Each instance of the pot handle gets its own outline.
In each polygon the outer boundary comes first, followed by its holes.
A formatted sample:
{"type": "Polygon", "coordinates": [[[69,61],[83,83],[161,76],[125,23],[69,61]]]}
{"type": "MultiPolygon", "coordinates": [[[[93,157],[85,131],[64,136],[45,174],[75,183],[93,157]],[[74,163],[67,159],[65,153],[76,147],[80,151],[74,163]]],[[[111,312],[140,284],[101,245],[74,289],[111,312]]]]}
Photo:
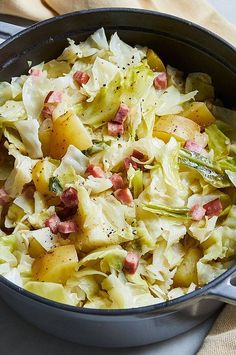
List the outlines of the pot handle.
{"type": "Polygon", "coordinates": [[[236,270],[234,270],[234,272],[222,282],[221,282],[214,287],[209,290],[207,294],[208,297],[213,298],[226,303],[231,304],[236,306],[236,270]]]}

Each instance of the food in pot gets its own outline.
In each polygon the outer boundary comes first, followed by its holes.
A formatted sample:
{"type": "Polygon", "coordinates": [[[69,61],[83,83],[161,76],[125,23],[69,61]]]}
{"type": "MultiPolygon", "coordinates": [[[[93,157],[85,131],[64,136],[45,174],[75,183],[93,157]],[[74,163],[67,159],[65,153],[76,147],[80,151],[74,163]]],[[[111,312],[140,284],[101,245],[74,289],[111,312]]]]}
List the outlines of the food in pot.
{"type": "Polygon", "coordinates": [[[30,67],[29,73],[0,84],[0,125],[1,129],[0,190],[1,229],[0,234],[0,274],[20,287],[46,298],[78,307],[119,309],[144,306],[163,302],[187,294],[215,279],[234,263],[236,251],[236,144],[234,140],[235,125],[228,120],[230,110],[216,105],[214,87],[210,77],[203,73],[192,73],[184,77],[182,72],[165,64],[153,49],[139,46],[132,47],[122,41],[115,32],[108,41],[103,29],[99,29],[84,42],[76,44],[72,39],[59,58],[30,67]]]}

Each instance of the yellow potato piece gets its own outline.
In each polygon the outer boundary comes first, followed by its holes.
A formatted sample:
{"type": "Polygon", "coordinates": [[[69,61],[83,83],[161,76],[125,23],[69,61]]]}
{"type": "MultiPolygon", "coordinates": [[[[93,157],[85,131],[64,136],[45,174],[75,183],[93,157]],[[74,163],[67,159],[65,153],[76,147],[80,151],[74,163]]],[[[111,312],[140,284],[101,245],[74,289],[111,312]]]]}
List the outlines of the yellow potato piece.
{"type": "Polygon", "coordinates": [[[198,284],[197,269],[197,262],[201,259],[203,255],[201,250],[199,248],[195,247],[196,248],[192,248],[188,249],[184,257],[182,262],[178,267],[173,280],[174,282],[174,286],[177,287],[189,287],[192,282],[196,284],[197,285],[198,284]]]}
{"type": "Polygon", "coordinates": [[[32,238],[29,243],[28,251],[29,255],[33,258],[37,258],[38,257],[44,253],[45,253],[45,250],[39,242],[34,238],[32,238]]]}
{"type": "Polygon", "coordinates": [[[151,49],[148,49],[147,52],[147,62],[151,69],[156,72],[165,72],[166,70],[166,69],[162,61],[158,55],[151,49]]]}
{"type": "Polygon", "coordinates": [[[42,149],[44,157],[49,156],[50,152],[50,146],[52,130],[51,128],[44,130],[39,132],[39,139],[41,143],[42,147],[42,149]]]}
{"type": "Polygon", "coordinates": [[[52,282],[65,284],[67,280],[74,272],[78,266],[78,258],[75,247],[74,245],[65,245],[54,248],[52,252],[49,252],[38,257],[34,262],[32,266],[32,270],[33,278],[38,281],[52,282]]]}
{"type": "Polygon", "coordinates": [[[45,159],[46,160],[41,160],[36,164],[32,170],[32,178],[35,185],[37,191],[43,194],[52,194],[49,190],[49,180],[51,176],[52,178],[53,173],[57,166],[52,163],[45,159]]]}
{"type": "Polygon", "coordinates": [[[210,111],[207,106],[204,102],[192,102],[194,103],[190,103],[187,107],[181,114],[183,116],[190,119],[196,123],[202,128],[204,128],[208,126],[214,122],[215,118],[210,111]]]}
{"type": "Polygon", "coordinates": [[[53,128],[51,137],[50,152],[50,156],[56,159],[62,158],[65,154],[69,146],[69,145],[73,145],[81,150],[85,150],[92,146],[92,141],[89,133],[79,118],[72,112],[70,111],[57,118],[53,123],[53,128]]]}
{"type": "Polygon", "coordinates": [[[200,133],[200,126],[191,120],[187,118],[177,115],[168,115],[158,118],[154,126],[153,132],[153,136],[161,139],[167,143],[172,136],[178,140],[183,142],[187,140],[193,140],[196,133],[200,133]]]}

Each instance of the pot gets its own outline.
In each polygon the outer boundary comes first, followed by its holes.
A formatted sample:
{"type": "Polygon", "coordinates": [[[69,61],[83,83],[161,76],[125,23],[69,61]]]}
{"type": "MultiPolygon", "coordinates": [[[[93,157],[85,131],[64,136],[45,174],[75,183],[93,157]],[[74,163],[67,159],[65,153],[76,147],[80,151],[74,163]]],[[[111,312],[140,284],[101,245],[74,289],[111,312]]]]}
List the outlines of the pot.
{"type": "MultiPolygon", "coordinates": [[[[149,11],[125,9],[101,9],[77,12],[57,17],[35,24],[4,42],[0,47],[0,81],[8,80],[12,77],[28,71],[27,61],[31,60],[34,64],[52,59],[58,56],[67,44],[68,37],[78,41],[84,40],[97,29],[103,26],[108,36],[117,30],[122,39],[132,45],[138,44],[150,47],[157,51],[165,62],[186,72],[201,71],[205,72],[212,76],[217,95],[229,106],[236,102],[236,52],[234,48],[220,38],[200,27],[191,23],[172,16],[149,11]]],[[[64,339],[86,345],[106,347],[128,347],[149,344],[167,339],[187,331],[198,324],[204,321],[222,307],[224,302],[236,305],[236,265],[227,271],[204,287],[182,297],[160,304],[125,310],[98,310],[73,307],[51,301],[28,292],[8,281],[4,277],[0,277],[0,288],[1,296],[5,301],[9,305],[25,319],[39,328],[64,339]]]]}

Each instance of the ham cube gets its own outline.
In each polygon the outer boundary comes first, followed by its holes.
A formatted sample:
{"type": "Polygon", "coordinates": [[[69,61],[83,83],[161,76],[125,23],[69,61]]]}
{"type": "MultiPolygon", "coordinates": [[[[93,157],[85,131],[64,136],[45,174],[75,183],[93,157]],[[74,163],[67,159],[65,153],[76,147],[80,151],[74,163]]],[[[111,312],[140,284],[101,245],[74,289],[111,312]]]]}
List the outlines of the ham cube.
{"type": "Polygon", "coordinates": [[[219,198],[216,199],[211,201],[204,205],[203,206],[203,207],[206,211],[206,216],[208,216],[208,218],[212,218],[211,217],[220,215],[221,211],[222,213],[223,208],[222,204],[219,198]]]}
{"type": "Polygon", "coordinates": [[[195,142],[191,140],[187,140],[185,143],[184,148],[190,151],[195,152],[199,154],[203,153],[202,152],[202,147],[198,144],[195,142]]]}
{"type": "Polygon", "coordinates": [[[58,103],[62,102],[62,92],[58,91],[50,91],[47,95],[44,101],[44,103],[58,103]]]}
{"type": "Polygon", "coordinates": [[[73,207],[65,207],[61,209],[59,209],[57,210],[57,214],[62,222],[63,221],[64,221],[68,219],[68,218],[72,218],[76,213],[77,211],[77,207],[78,207],[77,205],[73,207]]]}
{"type": "Polygon", "coordinates": [[[206,210],[200,205],[199,204],[195,204],[190,210],[190,214],[193,220],[198,221],[199,221],[205,216],[206,210]]]}
{"type": "Polygon", "coordinates": [[[65,234],[68,234],[73,233],[78,231],[78,226],[76,222],[72,220],[67,220],[69,221],[60,222],[58,225],[58,232],[65,234]]]}
{"type": "Polygon", "coordinates": [[[104,178],[105,176],[105,174],[103,170],[98,166],[96,166],[92,164],[90,164],[87,169],[86,172],[89,175],[91,175],[95,177],[96,178],[104,178]]]}
{"type": "Polygon", "coordinates": [[[52,104],[46,104],[48,105],[44,105],[43,110],[42,108],[41,114],[44,119],[51,118],[52,118],[53,110],[54,112],[55,106],[52,104]]]}
{"type": "Polygon", "coordinates": [[[86,84],[89,81],[90,77],[87,73],[80,71],[76,71],[73,75],[73,80],[77,82],[76,83],[80,86],[82,86],[82,84],[86,84]]]}
{"type": "Polygon", "coordinates": [[[119,124],[123,124],[126,119],[128,115],[129,109],[127,105],[123,103],[121,103],[117,112],[113,120],[111,121],[119,124]]]}
{"type": "Polygon", "coordinates": [[[124,128],[123,124],[121,124],[114,122],[108,122],[108,134],[112,136],[118,136],[123,134],[124,132],[124,128]]]}
{"type": "Polygon", "coordinates": [[[10,201],[10,197],[7,192],[3,189],[0,189],[0,206],[4,206],[5,205],[10,201]]]}
{"type": "Polygon", "coordinates": [[[143,153],[135,149],[134,148],[132,155],[131,156],[141,161],[143,161],[145,157],[143,153]]]}
{"type": "Polygon", "coordinates": [[[165,90],[167,87],[167,76],[165,72],[160,72],[154,79],[153,84],[155,88],[155,89],[160,90],[165,90]]]}
{"type": "Polygon", "coordinates": [[[137,253],[133,252],[128,252],[128,253],[124,261],[124,263],[123,270],[128,273],[130,274],[134,274],[136,271],[138,267],[139,263],[139,255],[137,253]]]}
{"type": "Polygon", "coordinates": [[[61,222],[59,216],[58,218],[57,214],[55,214],[53,215],[45,221],[45,226],[50,228],[51,232],[55,234],[58,232],[58,226],[60,222],[61,222]]]}
{"type": "Polygon", "coordinates": [[[138,164],[134,161],[130,158],[132,157],[128,157],[124,159],[124,166],[127,172],[128,168],[129,170],[129,168],[131,164],[136,171],[138,168],[138,164]]]}
{"type": "Polygon", "coordinates": [[[120,175],[116,174],[113,174],[110,178],[111,181],[113,186],[113,190],[121,189],[125,187],[125,185],[123,179],[120,175]]]}
{"type": "Polygon", "coordinates": [[[60,199],[63,204],[67,207],[74,207],[78,205],[78,197],[77,190],[72,187],[69,187],[61,194],[60,199]]]}
{"type": "Polygon", "coordinates": [[[133,201],[133,197],[129,188],[125,188],[123,189],[119,189],[114,192],[115,197],[123,204],[127,204],[128,205],[132,203],[133,201]]]}
{"type": "Polygon", "coordinates": [[[34,76],[38,77],[42,75],[42,73],[43,75],[42,70],[34,68],[32,68],[29,70],[29,74],[32,76],[34,76]]]}

